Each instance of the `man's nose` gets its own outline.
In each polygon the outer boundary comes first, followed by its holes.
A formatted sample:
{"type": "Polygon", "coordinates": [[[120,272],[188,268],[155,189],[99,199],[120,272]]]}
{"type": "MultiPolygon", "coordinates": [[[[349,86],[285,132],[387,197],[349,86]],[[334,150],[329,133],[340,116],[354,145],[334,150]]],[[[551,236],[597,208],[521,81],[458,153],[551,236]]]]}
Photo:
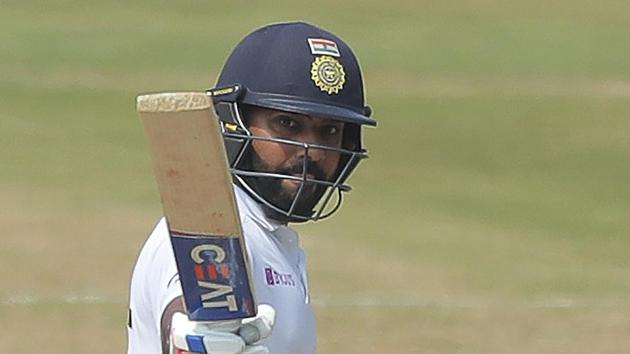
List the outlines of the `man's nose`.
{"type": "Polygon", "coordinates": [[[308,145],[307,151],[303,149],[300,153],[300,157],[304,157],[304,154],[307,154],[310,160],[316,162],[320,161],[324,159],[326,155],[326,150],[310,147],[313,145],[323,145],[323,142],[321,142],[319,137],[315,134],[311,132],[303,135],[301,141],[308,145]]]}
{"type": "Polygon", "coordinates": [[[309,144],[307,149],[301,148],[300,147],[297,153],[297,157],[298,159],[302,159],[306,157],[309,160],[313,162],[318,162],[324,160],[326,155],[326,151],[322,149],[318,148],[313,148],[309,144]]]}
{"type": "Polygon", "coordinates": [[[309,148],[308,151],[308,158],[312,161],[317,162],[321,161],[325,158],[326,154],[326,151],[318,148],[309,148]]]}

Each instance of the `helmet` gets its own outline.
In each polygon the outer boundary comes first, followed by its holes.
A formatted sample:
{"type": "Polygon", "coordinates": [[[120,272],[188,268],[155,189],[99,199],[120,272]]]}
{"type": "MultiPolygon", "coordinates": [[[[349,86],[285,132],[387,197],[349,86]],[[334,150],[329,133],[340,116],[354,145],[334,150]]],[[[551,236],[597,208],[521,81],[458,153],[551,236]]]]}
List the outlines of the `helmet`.
{"type": "Polygon", "coordinates": [[[345,182],[361,160],[367,157],[367,152],[362,146],[361,126],[365,125],[376,126],[376,121],[370,117],[371,109],[364,104],[364,93],[361,72],[356,58],[348,45],[335,35],[317,27],[303,22],[292,22],[265,26],[249,34],[236,46],[224,65],[216,86],[206,91],[213,100],[216,112],[220,119],[231,171],[237,183],[275,215],[281,215],[283,220],[294,222],[323,219],[335,212],[340,206],[343,193],[351,189],[345,182]],[[345,123],[341,149],[296,141],[256,136],[251,134],[242,115],[243,105],[254,106],[335,120],[345,123]],[[327,180],[309,178],[307,161],[303,163],[302,176],[265,172],[253,170],[247,163],[248,157],[252,152],[251,143],[256,140],[262,140],[302,147],[307,157],[309,150],[320,149],[337,152],[342,157],[334,177],[327,180]],[[291,203],[281,206],[263,196],[251,181],[256,178],[300,180],[301,184],[291,203]],[[317,205],[305,212],[299,212],[296,208],[305,184],[315,184],[321,191],[317,205]]]}

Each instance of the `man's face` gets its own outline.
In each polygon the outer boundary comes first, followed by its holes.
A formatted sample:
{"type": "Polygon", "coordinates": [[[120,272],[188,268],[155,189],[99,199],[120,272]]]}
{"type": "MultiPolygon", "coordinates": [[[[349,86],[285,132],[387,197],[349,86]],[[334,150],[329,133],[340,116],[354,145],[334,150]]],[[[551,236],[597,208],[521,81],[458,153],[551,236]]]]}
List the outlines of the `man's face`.
{"type": "MultiPolygon", "coordinates": [[[[249,129],[254,136],[277,138],[336,148],[341,148],[344,124],[337,121],[281,111],[253,107],[246,110],[246,118],[249,129]]],[[[251,157],[252,170],[263,172],[269,172],[290,175],[302,178],[303,160],[307,160],[307,178],[330,181],[334,176],[339,164],[340,156],[338,152],[320,149],[309,149],[307,153],[303,147],[268,141],[254,140],[252,144],[253,153],[251,157]]],[[[278,207],[288,210],[298,191],[302,181],[284,179],[264,178],[256,178],[257,191],[267,200],[278,207]]],[[[302,215],[309,215],[326,189],[313,183],[306,183],[297,202],[295,211],[302,215]]]]}

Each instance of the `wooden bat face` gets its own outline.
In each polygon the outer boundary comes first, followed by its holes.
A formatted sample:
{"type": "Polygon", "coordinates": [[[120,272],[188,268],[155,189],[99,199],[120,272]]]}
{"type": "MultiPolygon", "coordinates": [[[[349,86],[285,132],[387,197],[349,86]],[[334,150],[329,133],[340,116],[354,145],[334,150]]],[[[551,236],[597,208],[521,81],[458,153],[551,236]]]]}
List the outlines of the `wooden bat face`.
{"type": "Polygon", "coordinates": [[[205,93],[197,92],[182,93],[160,93],[137,96],[137,107],[148,139],[157,183],[165,216],[168,223],[188,315],[191,320],[223,320],[255,316],[255,310],[248,262],[230,174],[228,169],[225,150],[218,122],[210,100],[205,93]]]}

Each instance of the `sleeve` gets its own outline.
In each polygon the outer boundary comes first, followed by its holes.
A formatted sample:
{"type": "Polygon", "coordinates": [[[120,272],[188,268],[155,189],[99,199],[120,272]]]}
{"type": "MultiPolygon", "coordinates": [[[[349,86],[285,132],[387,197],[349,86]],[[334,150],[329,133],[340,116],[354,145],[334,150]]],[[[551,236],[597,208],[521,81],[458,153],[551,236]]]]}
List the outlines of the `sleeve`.
{"type": "Polygon", "coordinates": [[[145,353],[161,353],[160,323],[162,314],[168,304],[182,293],[174,257],[169,237],[166,221],[163,217],[158,223],[144,245],[133,272],[130,291],[130,302],[128,328],[128,354],[145,353]]]}

